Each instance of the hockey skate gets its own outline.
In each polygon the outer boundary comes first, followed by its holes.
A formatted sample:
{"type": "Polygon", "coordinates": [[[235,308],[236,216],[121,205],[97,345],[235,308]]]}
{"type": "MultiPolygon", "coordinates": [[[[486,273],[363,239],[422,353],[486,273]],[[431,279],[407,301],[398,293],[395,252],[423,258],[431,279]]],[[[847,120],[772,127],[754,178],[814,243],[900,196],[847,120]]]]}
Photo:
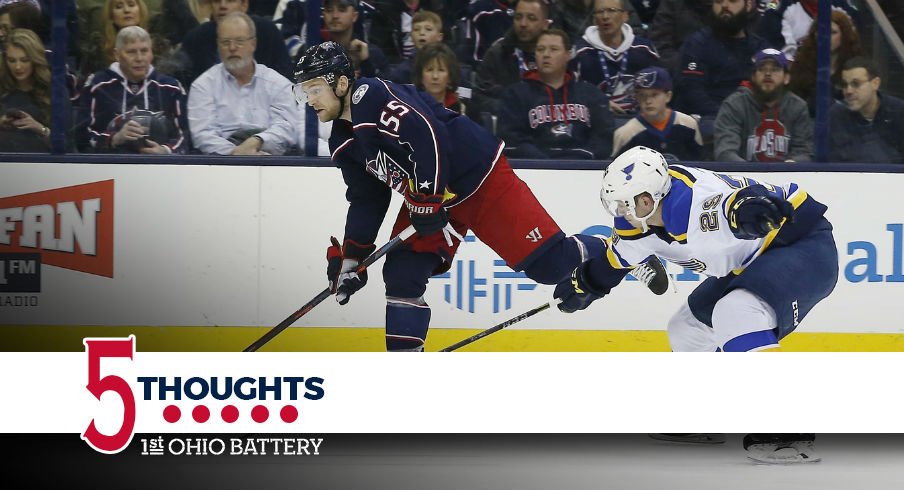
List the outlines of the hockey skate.
{"type": "Polygon", "coordinates": [[[647,286],[655,295],[663,295],[669,288],[670,281],[668,273],[658,257],[654,255],[645,262],[631,271],[632,275],[647,286]]]}
{"type": "Polygon", "coordinates": [[[711,433],[655,433],[653,434],[648,434],[649,437],[656,440],[679,443],[700,444],[721,444],[726,442],[726,438],[725,434],[711,433]]]}
{"type": "Polygon", "coordinates": [[[821,461],[821,457],[815,452],[814,441],[804,435],[798,441],[783,435],[775,435],[779,437],[757,437],[760,435],[749,435],[744,438],[744,447],[747,453],[747,457],[758,464],[784,464],[813,463],[821,461]]]}

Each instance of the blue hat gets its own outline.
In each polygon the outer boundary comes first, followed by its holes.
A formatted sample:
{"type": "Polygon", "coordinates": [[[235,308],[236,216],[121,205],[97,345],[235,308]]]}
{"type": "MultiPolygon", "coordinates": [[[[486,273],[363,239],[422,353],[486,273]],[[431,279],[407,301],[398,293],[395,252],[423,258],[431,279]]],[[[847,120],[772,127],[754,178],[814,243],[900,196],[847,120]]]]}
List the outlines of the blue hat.
{"type": "Polygon", "coordinates": [[[789,61],[783,52],[772,48],[767,48],[756,53],[753,58],[753,62],[755,67],[759,65],[761,62],[769,60],[773,61],[784,70],[787,71],[789,67],[789,61]]]}
{"type": "Polygon", "coordinates": [[[652,66],[639,70],[635,75],[634,84],[635,88],[652,89],[659,89],[665,91],[672,91],[672,81],[668,71],[660,67],[652,66]]]}

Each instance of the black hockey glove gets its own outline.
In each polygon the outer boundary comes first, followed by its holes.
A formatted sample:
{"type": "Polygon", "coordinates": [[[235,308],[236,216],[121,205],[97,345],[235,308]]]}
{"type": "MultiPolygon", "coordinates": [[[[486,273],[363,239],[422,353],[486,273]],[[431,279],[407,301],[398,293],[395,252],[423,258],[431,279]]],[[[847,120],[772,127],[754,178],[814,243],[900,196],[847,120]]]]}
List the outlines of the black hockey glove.
{"type": "Polygon", "coordinates": [[[410,220],[418,234],[422,237],[426,237],[443,229],[448,223],[448,216],[446,210],[442,207],[443,199],[442,195],[435,194],[431,195],[420,193],[406,192],[405,197],[405,203],[409,211],[410,220]]]}
{"type": "Polygon", "coordinates": [[[591,286],[587,278],[586,269],[588,262],[582,265],[577,267],[573,272],[570,278],[559,283],[554,290],[554,297],[562,300],[558,306],[559,310],[566,313],[570,313],[587,308],[592,302],[604,296],[609,293],[611,289],[597,289],[591,286]]]}
{"type": "Polygon", "coordinates": [[[730,229],[736,238],[748,240],[757,239],[765,236],[774,229],[778,228],[784,218],[792,218],[793,206],[785,200],[774,196],[760,196],[738,197],[728,210],[727,215],[730,229]]]}
{"type": "Polygon", "coordinates": [[[327,275],[331,290],[336,296],[336,300],[342,305],[348,303],[350,296],[365,286],[367,282],[367,271],[356,272],[358,265],[375,250],[376,245],[361,245],[351,240],[345,240],[345,245],[341,247],[336,237],[331,237],[331,245],[327,250],[327,275]]]}

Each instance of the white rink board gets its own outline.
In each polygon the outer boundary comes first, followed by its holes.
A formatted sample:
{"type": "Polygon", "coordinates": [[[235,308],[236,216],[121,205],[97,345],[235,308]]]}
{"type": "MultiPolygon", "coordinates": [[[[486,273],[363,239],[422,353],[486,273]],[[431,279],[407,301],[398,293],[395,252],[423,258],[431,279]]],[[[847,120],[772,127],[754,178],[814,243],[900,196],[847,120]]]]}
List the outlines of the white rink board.
{"type": "MultiPolygon", "coordinates": [[[[325,287],[325,250],[331,235],[342,238],[346,206],[342,177],[335,168],[277,167],[51,164],[0,164],[0,197],[7,207],[23,194],[112,179],[114,183],[114,274],[109,278],[45,264],[41,267],[41,290],[37,293],[0,292],[0,324],[234,326],[275,325],[325,287]],[[15,306],[2,303],[21,294],[37,298],[38,306],[15,306]]],[[[797,331],[904,333],[904,320],[895,307],[904,295],[902,227],[904,213],[886,203],[904,186],[904,174],[804,173],[745,174],[776,184],[793,180],[828,206],[838,245],[841,270],[837,290],[808,316],[797,331]],[[845,275],[851,260],[863,260],[870,245],[875,248],[877,280],[853,282],[845,275]]],[[[463,243],[449,277],[432,279],[426,297],[433,309],[432,327],[485,328],[550,300],[553,287],[503,275],[510,269],[494,265],[495,254],[479,242],[463,243]]],[[[518,328],[623,330],[662,330],[671,314],[699,281],[679,280],[678,293],[655,297],[636,282],[624,283],[588,311],[567,315],[542,315],[520,322],[518,328]]],[[[567,234],[581,232],[594,225],[611,225],[612,221],[599,204],[599,171],[517,170],[567,234]]],[[[342,308],[329,300],[298,321],[297,326],[378,327],[383,325],[384,304],[381,275],[377,266],[370,274],[370,284],[342,308]]],[[[401,201],[397,195],[378,239],[378,245],[389,239],[388,230],[401,201]]],[[[0,218],[0,240],[20,238],[0,218]]],[[[863,275],[863,265],[852,270],[863,275]]],[[[0,254],[10,251],[0,244],[0,254]]]]}

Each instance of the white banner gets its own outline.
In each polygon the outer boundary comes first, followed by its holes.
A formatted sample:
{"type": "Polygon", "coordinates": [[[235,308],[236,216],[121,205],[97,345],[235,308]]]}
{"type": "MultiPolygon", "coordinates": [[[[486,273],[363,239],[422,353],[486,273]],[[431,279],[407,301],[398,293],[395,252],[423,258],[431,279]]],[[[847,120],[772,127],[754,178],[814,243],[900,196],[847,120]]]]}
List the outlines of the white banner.
{"type": "Polygon", "coordinates": [[[101,444],[121,444],[134,433],[178,433],[201,432],[260,433],[543,433],[751,432],[904,433],[898,395],[878,373],[896,373],[904,369],[904,353],[794,353],[750,355],[651,353],[426,353],[422,355],[388,355],[384,353],[133,353],[132,339],[93,339],[87,353],[8,353],[0,358],[1,371],[27,373],[21,376],[7,376],[6,391],[25,395],[0,407],[0,432],[85,433],[93,422],[101,444]]]}
{"type": "MultiPolygon", "coordinates": [[[[346,208],[341,173],[336,168],[133,165],[68,165],[27,163],[0,165],[0,325],[273,326],[325,287],[325,251],[331,235],[342,238],[346,208]]],[[[841,274],[836,291],[810,314],[798,332],[904,333],[904,320],[895,306],[904,293],[904,214],[886,200],[904,187],[904,174],[805,173],[762,173],[753,176],[775,184],[793,180],[828,206],[839,251],[841,274]]],[[[551,300],[552,286],[538,285],[498,263],[496,254],[470,235],[448,275],[432,278],[426,297],[433,309],[432,328],[483,328],[551,300]]],[[[669,265],[678,278],[678,293],[656,298],[636,282],[622,284],[598,306],[572,315],[540,315],[519,323],[519,328],[618,330],[662,330],[671,314],[700,281],[700,276],[669,265]]],[[[606,233],[612,220],[601,208],[598,197],[600,174],[594,171],[524,170],[517,171],[567,233],[606,233]]],[[[384,303],[379,262],[370,275],[370,284],[346,306],[323,305],[301,319],[296,325],[351,327],[382,327],[384,303]]],[[[385,242],[400,201],[396,197],[377,244],[385,242]]]]}

